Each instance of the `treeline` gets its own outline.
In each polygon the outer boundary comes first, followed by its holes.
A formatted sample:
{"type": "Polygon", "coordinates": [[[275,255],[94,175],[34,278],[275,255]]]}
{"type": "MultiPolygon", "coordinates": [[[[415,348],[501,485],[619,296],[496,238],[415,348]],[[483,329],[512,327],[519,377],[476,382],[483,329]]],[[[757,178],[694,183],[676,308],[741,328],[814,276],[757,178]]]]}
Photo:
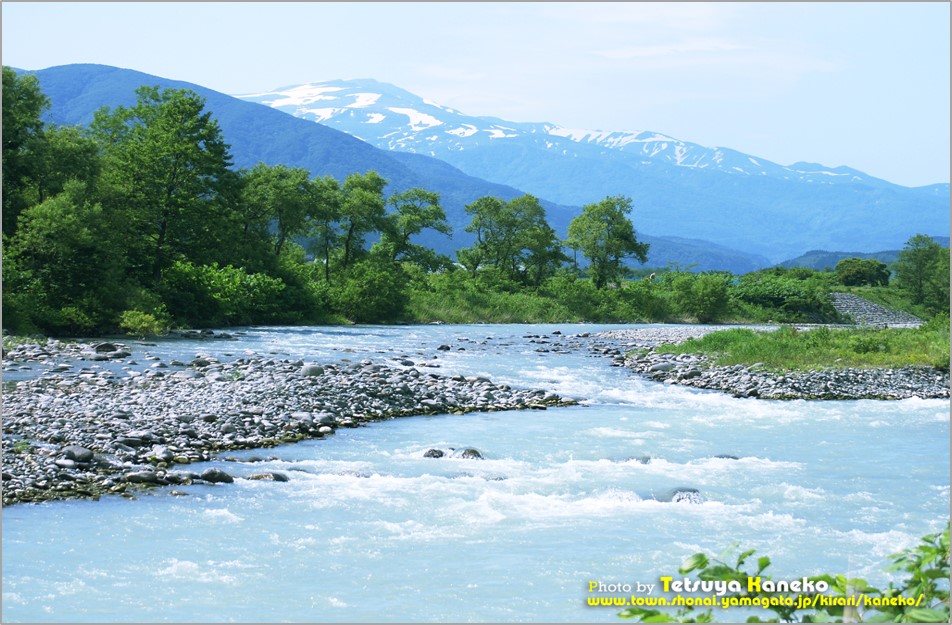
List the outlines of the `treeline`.
{"type": "MultiPolygon", "coordinates": [[[[3,327],[15,334],[87,335],[119,331],[152,335],[177,326],[366,322],[717,321],[831,321],[837,318],[827,295],[836,282],[850,283],[831,272],[771,270],[743,276],[670,270],[632,281],[627,259],[647,260],[648,245],[638,240],[631,220],[632,200],[616,196],[585,206],[562,241],[548,224],[541,202],[529,195],[509,200],[483,196],[466,207],[474,243],[451,258],[418,243],[421,233],[452,234],[438,195],[419,187],[385,196],[387,181],[372,171],[348,176],[344,181],[281,165],[233,169],[229,147],[202,98],[189,91],[140,87],[135,106],[99,109],[89,127],[58,127],[41,122],[48,103],[35,77],[3,69],[3,327]]],[[[922,283],[923,303],[935,292],[934,280],[922,283]]],[[[914,291],[918,288],[910,276],[899,281],[914,291]]]]}

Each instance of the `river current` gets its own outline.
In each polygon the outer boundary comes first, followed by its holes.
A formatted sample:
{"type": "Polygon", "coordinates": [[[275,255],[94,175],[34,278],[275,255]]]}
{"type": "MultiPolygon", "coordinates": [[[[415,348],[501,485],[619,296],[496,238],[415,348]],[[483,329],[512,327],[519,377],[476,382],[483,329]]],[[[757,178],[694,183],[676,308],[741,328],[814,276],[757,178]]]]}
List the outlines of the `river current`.
{"type": "Polygon", "coordinates": [[[948,400],[770,402],[650,382],[585,350],[556,353],[527,337],[559,331],[567,335],[620,327],[563,324],[547,326],[500,325],[377,327],[247,328],[236,341],[164,341],[144,349],[164,359],[191,359],[200,351],[226,360],[249,350],[318,362],[403,359],[440,365],[423,371],[445,375],[485,376],[498,383],[549,390],[583,401],[581,407],[405,418],[340,431],[326,440],[225,454],[233,458],[188,467],[195,471],[215,465],[236,476],[276,470],[290,477],[287,483],[241,480],[229,485],[176,486],[148,492],[133,500],[119,498],[7,506],[2,512],[2,621],[240,622],[519,621],[617,622],[618,608],[587,607],[589,584],[655,584],[693,553],[754,550],[773,559],[768,573],[781,580],[828,572],[886,584],[888,555],[915,544],[922,535],[944,529],[950,509],[950,425],[948,400]],[[485,459],[424,458],[428,448],[476,447],[485,459]],[[654,498],[674,487],[698,488],[701,503],[659,501],[654,498]]]}

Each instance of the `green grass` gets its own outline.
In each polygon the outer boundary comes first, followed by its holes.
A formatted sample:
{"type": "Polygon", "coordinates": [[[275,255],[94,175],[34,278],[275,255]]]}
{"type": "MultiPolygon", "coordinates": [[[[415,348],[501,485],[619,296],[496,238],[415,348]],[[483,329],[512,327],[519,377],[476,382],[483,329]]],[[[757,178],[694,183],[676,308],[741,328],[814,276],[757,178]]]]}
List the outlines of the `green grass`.
{"type": "Polygon", "coordinates": [[[681,344],[664,346],[658,350],[670,353],[699,353],[708,356],[718,366],[762,364],[766,369],[799,370],[847,367],[871,368],[877,367],[930,366],[948,371],[949,365],[949,333],[948,318],[941,317],[917,329],[892,329],[880,330],[863,328],[833,329],[826,327],[804,330],[788,327],[768,332],[738,329],[715,332],[698,339],[692,339],[681,344]]]}

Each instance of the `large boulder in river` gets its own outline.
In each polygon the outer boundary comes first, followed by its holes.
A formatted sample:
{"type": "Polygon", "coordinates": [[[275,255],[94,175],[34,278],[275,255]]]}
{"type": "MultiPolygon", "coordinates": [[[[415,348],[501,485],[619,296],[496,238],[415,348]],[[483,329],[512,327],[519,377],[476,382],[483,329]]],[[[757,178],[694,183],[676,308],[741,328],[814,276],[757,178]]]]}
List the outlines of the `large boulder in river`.
{"type": "Polygon", "coordinates": [[[200,474],[201,479],[211,483],[233,483],[234,480],[232,476],[222,470],[214,468],[208,468],[200,474]]]}
{"type": "Polygon", "coordinates": [[[429,458],[442,458],[444,455],[444,451],[437,449],[430,449],[424,453],[424,457],[429,458]]]}
{"type": "Polygon", "coordinates": [[[698,489],[690,487],[679,486],[668,490],[655,496],[656,501],[677,503],[681,502],[696,504],[702,503],[703,500],[698,489]]]}
{"type": "Polygon", "coordinates": [[[456,458],[471,459],[482,459],[483,457],[477,449],[470,447],[459,449],[453,449],[452,457],[456,458]]]}

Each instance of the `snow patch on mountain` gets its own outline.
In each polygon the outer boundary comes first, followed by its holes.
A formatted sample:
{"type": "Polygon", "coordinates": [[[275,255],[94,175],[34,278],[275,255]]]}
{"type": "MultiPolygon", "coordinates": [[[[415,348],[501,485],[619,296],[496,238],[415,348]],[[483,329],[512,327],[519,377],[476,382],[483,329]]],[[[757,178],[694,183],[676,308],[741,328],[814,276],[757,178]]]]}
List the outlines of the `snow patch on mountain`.
{"type": "Polygon", "coordinates": [[[397,114],[408,116],[410,130],[417,131],[445,124],[431,115],[409,108],[389,107],[386,109],[397,114]]]}
{"type": "Polygon", "coordinates": [[[355,101],[347,106],[349,108],[366,108],[375,104],[382,96],[382,94],[374,93],[356,93],[350,95],[355,98],[355,101]]]}

